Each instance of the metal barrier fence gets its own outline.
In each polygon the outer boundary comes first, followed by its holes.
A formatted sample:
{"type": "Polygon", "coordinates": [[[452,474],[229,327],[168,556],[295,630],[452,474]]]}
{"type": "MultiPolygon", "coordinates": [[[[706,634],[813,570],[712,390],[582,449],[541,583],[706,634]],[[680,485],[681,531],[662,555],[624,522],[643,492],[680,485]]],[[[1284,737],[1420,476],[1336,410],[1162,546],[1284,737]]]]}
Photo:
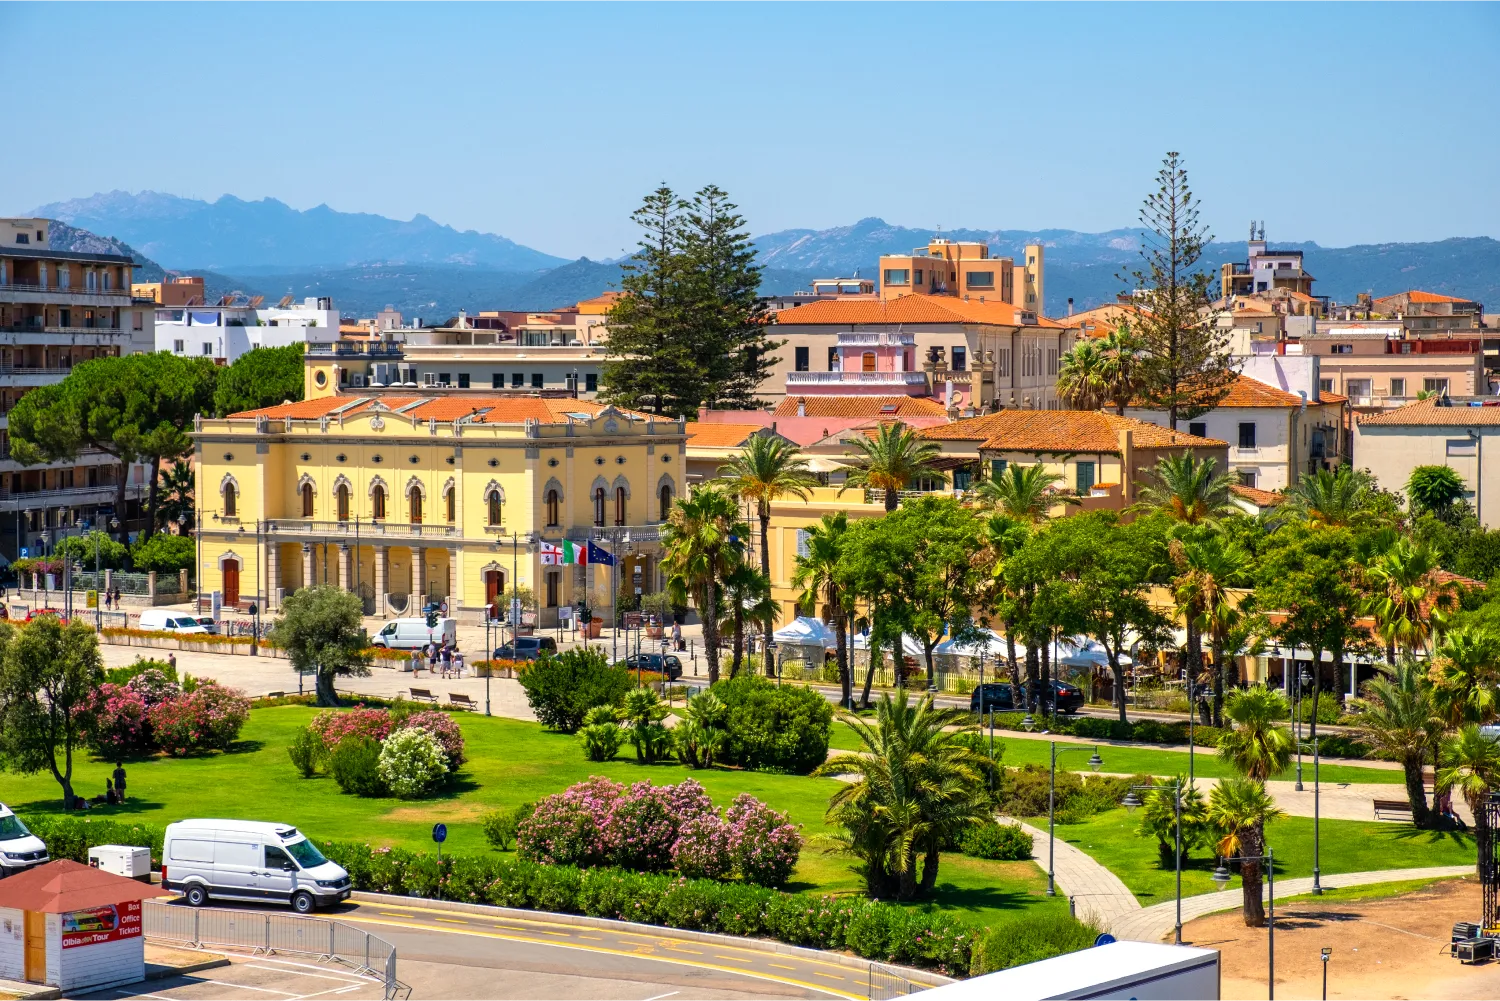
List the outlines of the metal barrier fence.
{"type": "Polygon", "coordinates": [[[410,989],[396,978],[397,952],[393,944],[352,926],[327,919],[290,914],[222,908],[193,908],[168,902],[143,900],[143,931],[146,938],[184,943],[195,948],[213,947],[246,949],[265,954],[291,953],[307,955],[348,966],[362,974],[383,980],[386,999],[409,997],[410,989]]]}
{"type": "Polygon", "coordinates": [[[870,963],[868,967],[866,996],[873,1001],[881,1001],[917,993],[929,989],[931,985],[914,983],[903,976],[898,971],[878,963],[870,963]]]}

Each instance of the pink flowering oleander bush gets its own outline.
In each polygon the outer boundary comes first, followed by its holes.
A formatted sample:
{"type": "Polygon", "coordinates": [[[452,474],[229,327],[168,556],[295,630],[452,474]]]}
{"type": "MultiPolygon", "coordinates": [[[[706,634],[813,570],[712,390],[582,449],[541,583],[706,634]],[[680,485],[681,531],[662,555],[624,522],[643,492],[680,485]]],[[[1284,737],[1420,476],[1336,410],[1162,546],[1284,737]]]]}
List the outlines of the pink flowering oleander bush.
{"type": "Polygon", "coordinates": [[[690,819],[681,825],[679,836],[672,849],[673,867],[684,876],[691,878],[726,879],[733,875],[734,862],[728,828],[716,813],[710,813],[690,819]]]}
{"type": "Polygon", "coordinates": [[[366,708],[361,704],[350,710],[325,710],[314,717],[308,728],[329,752],[345,739],[352,737],[382,742],[390,733],[393,726],[391,714],[386,709],[366,708]]]}
{"type": "Polygon", "coordinates": [[[456,771],[465,759],[464,754],[465,743],[460,727],[452,715],[438,710],[429,709],[410,713],[399,725],[396,729],[418,729],[426,731],[438,741],[447,757],[449,770],[456,771]]]}
{"type": "Polygon", "coordinates": [[[148,716],[154,741],[160,749],[173,756],[208,750],[227,750],[237,737],[249,714],[249,701],[240,691],[206,682],[191,693],[158,703],[149,710],[148,716]]]}
{"type": "Polygon", "coordinates": [[[147,752],[152,748],[147,722],[148,704],[140,693],[127,686],[104,683],[93,691],[80,711],[81,728],[86,744],[96,755],[110,760],[147,752]]]}
{"type": "Polygon", "coordinates": [[[724,822],[729,834],[730,849],[736,870],[745,881],[765,886],[776,887],[786,884],[797,864],[803,842],[797,828],[786,816],[747,794],[741,793],[725,812],[724,822]]]}
{"type": "Polygon", "coordinates": [[[176,680],[163,671],[155,668],[148,668],[128,680],[127,686],[141,697],[148,709],[162,702],[177,698],[181,693],[181,686],[176,680]]]}
{"type": "Polygon", "coordinates": [[[609,849],[606,831],[614,803],[622,793],[625,787],[602,776],[594,776],[559,793],[542,798],[531,815],[517,831],[517,852],[522,857],[538,863],[575,865],[584,867],[607,864],[609,849]]]}

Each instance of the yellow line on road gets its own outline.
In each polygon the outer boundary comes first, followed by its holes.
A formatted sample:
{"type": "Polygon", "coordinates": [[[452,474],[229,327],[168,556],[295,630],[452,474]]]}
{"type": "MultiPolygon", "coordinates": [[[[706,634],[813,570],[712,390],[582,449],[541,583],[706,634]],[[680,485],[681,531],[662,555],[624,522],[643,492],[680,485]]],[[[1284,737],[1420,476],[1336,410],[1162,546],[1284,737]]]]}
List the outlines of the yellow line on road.
{"type": "Polygon", "coordinates": [[[435,920],[446,923],[461,924],[468,924],[467,920],[437,917],[435,920]]]}
{"type": "Polygon", "coordinates": [[[844,980],[848,978],[842,976],[837,976],[820,972],[821,971],[811,971],[814,975],[826,977],[830,979],[835,979],[844,980]]]}
{"type": "Polygon", "coordinates": [[[796,968],[779,964],[771,963],[766,964],[775,968],[789,970],[795,972],[796,968]]]}
{"type": "Polygon", "coordinates": [[[483,931],[470,927],[459,929],[447,929],[414,922],[396,922],[346,913],[341,916],[344,920],[423,931],[465,935],[587,951],[631,958],[648,959],[652,961],[695,968],[709,969],[798,986],[841,997],[862,1001],[863,995],[852,994],[825,986],[778,975],[691,960],[667,958],[659,955],[645,956],[639,953],[571,942],[566,944],[514,935],[483,931]]]}
{"type": "Polygon", "coordinates": [[[749,964],[751,961],[747,959],[742,959],[728,956],[718,955],[716,954],[714,958],[732,962],[749,964]]]}

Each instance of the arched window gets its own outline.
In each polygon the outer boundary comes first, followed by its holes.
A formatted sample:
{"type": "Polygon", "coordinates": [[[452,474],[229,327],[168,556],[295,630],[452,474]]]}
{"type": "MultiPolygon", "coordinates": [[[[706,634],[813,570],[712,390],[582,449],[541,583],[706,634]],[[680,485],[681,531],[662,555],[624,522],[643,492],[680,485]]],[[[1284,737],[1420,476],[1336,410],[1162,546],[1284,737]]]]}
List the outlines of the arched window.
{"type": "Polygon", "coordinates": [[[456,521],[456,492],[453,487],[449,487],[445,492],[445,511],[446,521],[451,524],[456,521]]]}
{"type": "Polygon", "coordinates": [[[615,491],[615,526],[623,526],[627,523],[626,519],[627,513],[627,497],[625,487],[617,487],[615,491]]]}
{"type": "Polygon", "coordinates": [[[386,494],[383,486],[377,485],[372,490],[371,494],[372,506],[372,519],[377,520],[384,520],[386,517],[386,494]]]}
{"type": "Polygon", "coordinates": [[[301,489],[302,517],[310,519],[314,517],[314,491],[311,483],[304,483],[301,489]]]}
{"type": "Polygon", "coordinates": [[[670,517],[673,500],[673,491],[670,484],[663,484],[660,489],[660,521],[667,521],[670,517]]]}
{"type": "Polygon", "coordinates": [[[223,496],[224,504],[224,517],[233,517],[237,516],[237,487],[232,483],[225,483],[223,496]]]}
{"type": "Polygon", "coordinates": [[[605,526],[606,510],[606,492],[604,487],[597,487],[594,492],[594,525],[600,527],[605,526]]]}
{"type": "Polygon", "coordinates": [[[350,516],[350,490],[348,485],[340,483],[336,490],[337,520],[341,522],[349,521],[350,516]]]}
{"type": "Polygon", "coordinates": [[[414,486],[409,491],[408,498],[410,517],[410,523],[415,524],[420,524],[423,520],[422,497],[420,489],[414,486]]]}
{"type": "Polygon", "coordinates": [[[560,525],[560,496],[558,490],[548,490],[545,498],[547,521],[548,527],[555,527],[560,525]]]}
{"type": "MultiPolygon", "coordinates": [[[[493,490],[487,495],[487,524],[491,526],[501,526],[503,518],[503,504],[499,491],[493,490]]],[[[550,491],[547,498],[549,519],[553,518],[553,509],[555,497],[555,491],[550,491]]],[[[556,521],[549,520],[549,524],[556,524],[556,521]]]]}

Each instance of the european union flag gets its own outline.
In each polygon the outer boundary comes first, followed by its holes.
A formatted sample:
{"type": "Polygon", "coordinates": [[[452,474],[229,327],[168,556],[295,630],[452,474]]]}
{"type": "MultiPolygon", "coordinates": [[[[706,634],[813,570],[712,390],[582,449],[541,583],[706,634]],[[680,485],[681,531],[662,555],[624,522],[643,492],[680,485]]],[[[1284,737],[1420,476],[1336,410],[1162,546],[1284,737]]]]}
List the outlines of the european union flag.
{"type": "Polygon", "coordinates": [[[587,558],[589,564],[614,566],[617,562],[616,557],[596,544],[591,539],[588,544],[587,558]]]}

